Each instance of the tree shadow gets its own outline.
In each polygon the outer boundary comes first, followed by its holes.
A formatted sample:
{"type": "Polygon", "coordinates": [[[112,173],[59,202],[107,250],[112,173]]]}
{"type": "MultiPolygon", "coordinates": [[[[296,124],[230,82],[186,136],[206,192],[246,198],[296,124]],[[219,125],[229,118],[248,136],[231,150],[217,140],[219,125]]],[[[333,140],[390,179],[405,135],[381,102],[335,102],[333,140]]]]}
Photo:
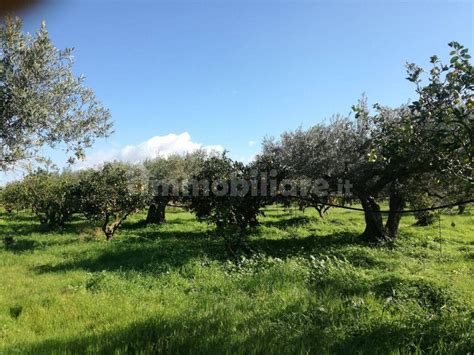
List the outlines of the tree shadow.
{"type": "Polygon", "coordinates": [[[57,272],[62,272],[81,269],[89,272],[104,271],[140,271],[158,274],[181,267],[194,258],[205,256],[212,259],[225,260],[226,254],[221,239],[217,238],[206,232],[189,232],[185,233],[168,231],[159,233],[142,231],[130,236],[125,236],[123,239],[111,242],[107,250],[100,249],[97,254],[85,257],[78,253],[72,260],[55,265],[44,265],[36,267],[32,270],[38,273],[57,272]]]}
{"type": "MultiPolygon", "coordinates": [[[[64,339],[49,339],[37,343],[23,344],[21,349],[5,348],[6,353],[19,351],[30,354],[71,353],[87,354],[92,353],[109,354],[113,353],[120,354],[160,354],[165,353],[180,354],[263,353],[305,353],[321,340],[313,337],[301,340],[297,337],[292,336],[292,330],[287,328],[280,332],[273,328],[254,327],[255,331],[241,332],[240,336],[235,336],[235,321],[225,312],[214,312],[210,317],[193,317],[193,312],[177,312],[171,317],[158,314],[117,328],[85,335],[83,333],[64,339]]],[[[252,326],[261,323],[261,316],[257,312],[248,316],[245,323],[236,324],[238,328],[252,326]]],[[[299,306],[292,304],[287,307],[294,311],[299,306]]],[[[269,316],[278,319],[279,311],[269,316]]]]}
{"type": "Polygon", "coordinates": [[[185,224],[190,221],[181,219],[165,220],[162,224],[147,223],[145,219],[140,219],[142,220],[134,221],[125,221],[122,225],[120,229],[122,231],[133,231],[140,230],[146,228],[156,230],[161,227],[168,225],[181,225],[185,224]]]}
{"type": "Polygon", "coordinates": [[[4,246],[7,251],[14,253],[21,253],[30,251],[35,250],[38,246],[38,245],[34,240],[26,239],[21,239],[5,238],[3,242],[4,242],[4,246]]]}
{"type": "Polygon", "coordinates": [[[275,227],[281,229],[285,229],[289,227],[293,227],[305,225],[313,221],[314,221],[314,219],[308,216],[294,216],[296,217],[285,218],[287,219],[271,220],[266,220],[259,222],[264,226],[271,227],[275,227]]]}
{"type": "Polygon", "coordinates": [[[62,239],[44,240],[40,241],[22,237],[18,238],[6,237],[3,239],[3,243],[5,250],[17,254],[38,250],[42,250],[46,249],[50,247],[71,245],[77,243],[77,239],[67,238],[62,239]]]}
{"type": "Polygon", "coordinates": [[[17,211],[10,212],[2,211],[4,212],[0,212],[0,219],[3,219],[9,221],[22,222],[27,223],[31,223],[36,221],[36,217],[34,215],[25,213],[26,212],[15,212],[17,211]]]}
{"type": "Polygon", "coordinates": [[[32,234],[40,231],[39,225],[35,224],[17,223],[13,223],[9,220],[7,224],[0,224],[0,236],[17,236],[19,237],[24,236],[28,236],[32,234]]]}
{"type": "Polygon", "coordinates": [[[27,237],[34,233],[45,234],[51,233],[60,234],[69,234],[78,233],[89,225],[89,222],[80,216],[74,216],[62,227],[50,227],[39,222],[37,217],[23,214],[18,214],[14,215],[6,213],[2,213],[0,218],[4,219],[8,223],[0,224],[0,236],[27,237]]]}
{"type": "Polygon", "coordinates": [[[158,225],[150,225],[145,228],[139,229],[131,229],[125,228],[121,230],[121,243],[142,243],[158,241],[164,241],[174,239],[192,243],[198,241],[204,242],[205,240],[214,240],[212,239],[223,240],[215,229],[207,230],[181,231],[165,229],[158,225]]]}
{"type": "MultiPolygon", "coordinates": [[[[179,231],[171,229],[164,229],[159,226],[149,226],[142,228],[136,228],[135,224],[129,224],[121,230],[119,238],[110,242],[106,250],[102,249],[98,250],[96,254],[86,256],[79,254],[68,261],[55,265],[41,265],[32,270],[38,273],[61,272],[80,269],[92,272],[105,270],[110,271],[124,271],[131,270],[149,272],[155,274],[179,268],[194,258],[205,256],[211,259],[222,261],[228,260],[229,256],[225,247],[224,236],[215,229],[208,229],[188,231],[179,231]]],[[[302,238],[266,239],[261,236],[257,228],[256,232],[248,238],[248,245],[251,251],[266,254],[273,257],[307,256],[326,252],[352,244],[362,244],[356,234],[350,233],[337,233],[321,236],[314,235],[302,238]]]]}
{"type": "Polygon", "coordinates": [[[273,257],[305,256],[333,251],[339,248],[344,248],[350,245],[367,245],[359,237],[358,233],[344,232],[340,232],[324,235],[313,235],[302,238],[292,238],[270,239],[259,238],[257,239],[250,238],[248,242],[249,246],[253,249],[273,257]]]}
{"type": "Polygon", "coordinates": [[[375,326],[370,328],[362,329],[358,332],[351,334],[342,341],[335,345],[334,350],[337,353],[354,353],[354,352],[367,354],[398,353],[435,353],[458,354],[468,354],[472,349],[472,342],[462,331],[463,327],[469,327],[469,323],[464,319],[459,319],[458,323],[454,329],[449,326],[454,321],[448,317],[435,317],[428,320],[416,321],[409,323],[393,322],[381,322],[375,326]]]}

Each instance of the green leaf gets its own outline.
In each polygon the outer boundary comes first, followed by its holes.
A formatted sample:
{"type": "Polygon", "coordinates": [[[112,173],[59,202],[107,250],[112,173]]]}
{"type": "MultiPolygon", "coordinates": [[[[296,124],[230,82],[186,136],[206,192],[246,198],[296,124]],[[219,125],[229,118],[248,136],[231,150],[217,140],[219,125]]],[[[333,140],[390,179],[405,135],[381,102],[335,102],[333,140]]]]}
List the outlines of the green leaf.
{"type": "Polygon", "coordinates": [[[455,56],[451,58],[450,63],[454,63],[458,61],[459,57],[457,56],[455,56]]]}

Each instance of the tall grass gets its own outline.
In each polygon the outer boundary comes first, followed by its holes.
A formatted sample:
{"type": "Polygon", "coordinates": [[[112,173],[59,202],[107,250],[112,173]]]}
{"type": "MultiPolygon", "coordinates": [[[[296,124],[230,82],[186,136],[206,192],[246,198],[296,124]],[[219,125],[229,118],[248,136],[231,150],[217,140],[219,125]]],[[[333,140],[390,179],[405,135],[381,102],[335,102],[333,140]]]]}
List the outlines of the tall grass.
{"type": "Polygon", "coordinates": [[[309,209],[305,213],[274,207],[268,207],[259,227],[249,237],[249,251],[237,260],[228,258],[221,238],[211,226],[197,222],[191,214],[179,209],[170,209],[166,225],[145,227],[138,223],[145,216],[137,215],[128,220],[114,241],[108,243],[82,220],[77,219],[61,233],[45,232],[28,214],[0,215],[0,235],[14,237],[14,242],[0,246],[0,353],[81,353],[85,352],[120,353],[335,353],[467,353],[473,350],[474,272],[474,219],[469,209],[464,215],[442,215],[440,239],[438,225],[416,228],[411,217],[402,218],[401,235],[396,244],[376,247],[359,242],[358,234],[363,228],[363,217],[356,212],[333,210],[324,221],[309,209]]]}

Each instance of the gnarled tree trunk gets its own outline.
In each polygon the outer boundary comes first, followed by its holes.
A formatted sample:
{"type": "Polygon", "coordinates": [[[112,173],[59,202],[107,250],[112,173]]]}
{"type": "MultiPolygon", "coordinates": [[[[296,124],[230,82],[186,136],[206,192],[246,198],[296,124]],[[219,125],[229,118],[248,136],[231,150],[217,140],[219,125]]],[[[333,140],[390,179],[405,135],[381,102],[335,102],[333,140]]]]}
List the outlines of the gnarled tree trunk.
{"type": "Polygon", "coordinates": [[[320,217],[321,219],[322,217],[323,220],[327,213],[330,208],[330,206],[328,206],[321,204],[316,204],[314,206],[320,217]]]}
{"type": "Polygon", "coordinates": [[[166,218],[165,212],[169,199],[159,198],[155,198],[149,207],[146,219],[146,223],[149,224],[160,224],[164,222],[166,218]]]}
{"type": "Polygon", "coordinates": [[[110,219],[110,214],[106,212],[104,216],[104,220],[102,226],[102,230],[106,237],[107,242],[113,238],[114,231],[108,226],[110,219]]]}
{"type": "Polygon", "coordinates": [[[365,230],[362,235],[363,238],[370,242],[378,243],[377,242],[393,240],[397,237],[401,216],[401,212],[404,207],[405,201],[403,197],[395,187],[390,193],[389,204],[389,211],[387,220],[384,227],[384,219],[379,205],[373,196],[367,195],[363,195],[359,197],[364,211],[366,226],[365,230]]]}
{"type": "Polygon", "coordinates": [[[362,237],[368,241],[377,243],[378,242],[386,239],[386,234],[385,229],[383,224],[383,220],[379,205],[372,196],[361,196],[360,199],[364,212],[366,227],[362,235],[362,237]]]}
{"type": "Polygon", "coordinates": [[[401,211],[404,207],[404,198],[396,190],[392,190],[390,194],[389,207],[389,213],[385,228],[387,236],[389,239],[393,240],[397,237],[398,233],[399,225],[401,217],[401,211]]]}
{"type": "Polygon", "coordinates": [[[109,224],[111,216],[112,217],[113,217],[110,213],[106,212],[104,218],[104,220],[102,226],[102,230],[106,237],[106,240],[109,241],[112,239],[117,229],[121,226],[122,222],[126,219],[131,212],[132,211],[129,211],[122,216],[118,218],[117,218],[110,224],[109,224]]]}

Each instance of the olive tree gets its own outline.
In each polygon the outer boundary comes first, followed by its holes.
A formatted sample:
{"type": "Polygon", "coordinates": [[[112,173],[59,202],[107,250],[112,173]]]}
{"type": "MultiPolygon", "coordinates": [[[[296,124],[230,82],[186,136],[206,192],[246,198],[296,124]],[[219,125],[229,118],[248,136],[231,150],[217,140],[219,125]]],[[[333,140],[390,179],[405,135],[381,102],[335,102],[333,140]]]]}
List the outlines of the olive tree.
{"type": "MultiPolygon", "coordinates": [[[[352,196],[360,202],[364,210],[366,226],[363,236],[372,242],[392,240],[397,236],[401,215],[410,194],[424,193],[420,190],[414,191],[413,186],[420,182],[426,187],[435,190],[439,188],[434,182],[443,178],[448,179],[450,184],[456,184],[460,181],[468,182],[472,181],[472,169],[473,85],[473,71],[466,48],[451,42],[452,48],[450,65],[442,65],[434,55],[431,60],[435,67],[430,72],[427,85],[423,87],[419,78],[423,70],[415,65],[408,65],[409,79],[416,83],[420,98],[411,105],[394,109],[378,105],[374,106],[375,112],[371,113],[364,99],[353,108],[356,114],[354,119],[338,116],[328,125],[320,124],[306,130],[284,133],[274,150],[279,156],[279,160],[293,176],[306,176],[314,178],[324,178],[333,183],[335,179],[348,179],[352,185],[352,196]],[[385,225],[379,201],[389,200],[389,210],[385,225]]],[[[472,184],[465,184],[465,195],[472,196],[472,184]]],[[[443,199],[453,198],[452,194],[443,199]]]]}
{"type": "MultiPolygon", "coordinates": [[[[433,168],[427,156],[430,153],[410,143],[410,136],[406,134],[406,128],[411,116],[410,110],[406,107],[395,109],[377,106],[375,114],[370,114],[364,100],[355,107],[357,113],[355,118],[335,116],[329,124],[319,124],[307,130],[299,130],[282,134],[280,141],[273,145],[273,154],[279,155],[279,164],[285,167],[286,175],[294,179],[309,178],[314,180],[323,179],[328,185],[328,193],[322,197],[310,192],[306,197],[306,201],[323,204],[330,202],[332,192],[341,180],[350,182],[350,194],[344,194],[336,204],[353,201],[359,202],[363,207],[366,226],[362,235],[365,239],[374,242],[396,239],[402,211],[408,199],[422,193],[421,189],[415,189],[416,182],[421,181],[424,187],[434,191],[433,168]],[[380,201],[389,200],[388,214],[386,220],[381,210],[380,201]]],[[[263,154],[268,152],[266,147],[263,154]]]]}
{"type": "MultiPolygon", "coordinates": [[[[414,64],[407,64],[408,80],[416,84],[417,99],[408,107],[395,111],[376,105],[377,113],[368,119],[374,124],[370,134],[371,147],[369,153],[370,161],[381,167],[377,183],[370,188],[372,193],[388,187],[390,200],[390,212],[385,230],[380,228],[380,213],[365,213],[371,219],[373,230],[367,235],[381,239],[393,239],[397,234],[401,214],[396,211],[402,210],[408,197],[419,195],[422,199],[424,194],[434,197],[440,202],[454,202],[458,199],[472,199],[472,169],[474,148],[474,69],[471,64],[468,49],[456,42],[452,42],[448,45],[453,49],[450,53],[449,64],[443,64],[437,56],[431,56],[432,69],[425,70],[414,64]],[[422,79],[425,72],[429,73],[426,81],[422,79]]],[[[371,210],[378,210],[378,205],[371,204],[371,210]]],[[[359,114],[368,116],[366,111],[359,110],[359,114]]]]}
{"type": "Polygon", "coordinates": [[[231,254],[235,254],[245,243],[246,234],[249,228],[254,227],[258,224],[257,217],[261,212],[265,200],[260,197],[257,184],[252,189],[252,183],[258,183],[259,179],[252,168],[229,158],[225,153],[220,156],[211,156],[204,161],[201,168],[193,178],[193,183],[189,186],[190,192],[190,210],[194,212],[199,220],[215,224],[226,240],[226,246],[231,254]]]}
{"type": "Polygon", "coordinates": [[[79,203],[77,191],[79,183],[77,174],[66,171],[61,173],[57,172],[51,172],[39,169],[27,175],[20,181],[9,183],[5,188],[3,194],[3,202],[7,208],[19,210],[30,209],[38,218],[41,223],[50,228],[62,228],[65,224],[79,208],[79,203]]]}
{"type": "MultiPolygon", "coordinates": [[[[329,124],[318,124],[306,130],[300,128],[294,131],[284,132],[278,142],[273,139],[266,139],[263,143],[263,151],[256,159],[256,163],[259,168],[268,171],[272,169],[275,171],[275,177],[278,181],[289,180],[297,186],[296,193],[291,197],[295,197],[299,208],[314,207],[322,218],[327,213],[329,208],[328,204],[342,204],[350,200],[351,196],[340,196],[337,191],[338,185],[346,170],[348,161],[357,161],[354,148],[357,144],[362,145],[355,129],[354,122],[340,115],[335,115],[330,120],[329,124]],[[320,179],[325,187],[316,188],[320,179]]],[[[274,198],[275,202],[289,203],[289,199],[278,193],[274,198]]]]}
{"type": "Polygon", "coordinates": [[[412,126],[410,133],[413,137],[413,144],[421,145],[436,153],[431,155],[430,163],[439,171],[449,175],[452,179],[458,178],[467,182],[473,183],[474,145],[474,71],[467,48],[456,42],[452,42],[448,44],[451,48],[449,63],[444,65],[437,55],[432,56],[430,60],[432,67],[428,70],[414,64],[408,64],[408,79],[415,84],[418,97],[410,106],[413,114],[411,122],[412,126]]]}
{"type": "Polygon", "coordinates": [[[0,27],[0,169],[5,170],[12,168],[17,162],[26,159],[40,158],[40,151],[44,146],[63,147],[71,154],[70,160],[83,157],[84,148],[91,146],[95,138],[107,136],[111,131],[110,113],[96,99],[92,90],[84,86],[84,77],[75,77],[72,71],[73,62],[71,49],[58,50],[52,43],[44,22],[35,35],[22,32],[22,21],[18,18],[6,18],[4,25],[0,27]]]}
{"type": "Polygon", "coordinates": [[[27,198],[27,194],[26,185],[21,181],[14,181],[9,183],[2,188],[2,194],[1,198],[2,204],[5,209],[10,212],[14,210],[16,211],[20,211],[28,208],[27,198]]]}
{"type": "Polygon", "coordinates": [[[198,151],[184,154],[185,155],[175,154],[165,157],[160,156],[144,162],[144,166],[147,171],[150,183],[149,190],[149,205],[146,219],[146,223],[159,224],[165,221],[166,217],[165,210],[170,201],[183,201],[183,188],[187,183],[199,170],[207,155],[202,149],[198,151]]]}
{"type": "Polygon", "coordinates": [[[81,172],[80,177],[81,212],[89,219],[93,221],[99,221],[103,232],[107,240],[112,239],[116,231],[130,214],[134,213],[144,207],[147,195],[146,189],[147,187],[146,176],[140,167],[118,162],[107,163],[99,170],[90,169],[81,172]]]}

